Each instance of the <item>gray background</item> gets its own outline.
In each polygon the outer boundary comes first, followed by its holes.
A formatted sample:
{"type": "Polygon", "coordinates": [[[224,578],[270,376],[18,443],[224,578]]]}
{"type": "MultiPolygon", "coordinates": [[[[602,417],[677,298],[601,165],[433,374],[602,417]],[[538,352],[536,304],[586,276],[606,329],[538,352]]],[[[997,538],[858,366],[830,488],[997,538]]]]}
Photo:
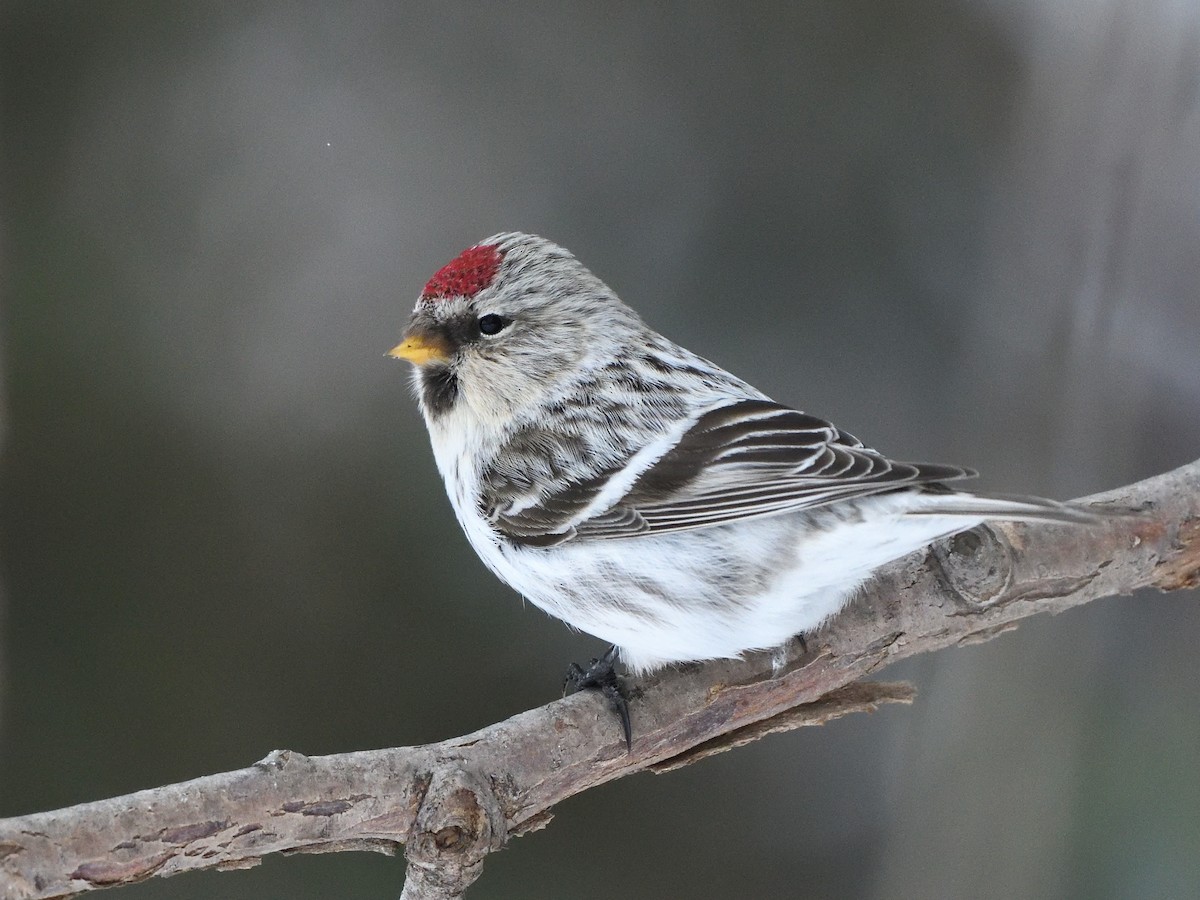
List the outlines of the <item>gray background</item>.
{"type": "MultiPolygon", "coordinates": [[[[1064,497],[1105,489],[1194,459],[1200,447],[1200,10],[1190,3],[1032,0],[697,4],[65,3],[40,0],[1,8],[4,424],[1,528],[4,594],[0,816],[37,811],[245,765],[280,746],[312,754],[423,742],[460,734],[552,698],[567,663],[600,647],[523,604],[479,565],[455,526],[400,364],[386,358],[426,277],[462,248],[500,229],[535,230],[569,247],[662,331],[789,402],[830,418],[892,455],[976,465],[983,488],[1064,497]]],[[[891,671],[920,685],[918,704],[769,740],[665,777],[634,777],[562,804],[552,826],[490,859],[472,898],[868,897],[1176,897],[1200,895],[1200,732],[1196,597],[1147,595],[1101,602],[984,645],[923,658],[891,671]]],[[[383,898],[399,893],[402,861],[350,854],[269,861],[254,872],[191,875],[121,890],[122,898],[383,898]]]]}

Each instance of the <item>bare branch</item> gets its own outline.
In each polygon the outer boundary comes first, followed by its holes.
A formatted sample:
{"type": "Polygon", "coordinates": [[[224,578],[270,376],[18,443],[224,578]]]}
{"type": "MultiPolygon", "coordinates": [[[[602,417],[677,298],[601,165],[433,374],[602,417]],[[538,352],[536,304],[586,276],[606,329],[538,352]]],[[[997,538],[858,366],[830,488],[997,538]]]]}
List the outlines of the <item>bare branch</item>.
{"type": "Polygon", "coordinates": [[[1171,590],[1200,585],[1200,467],[1200,462],[1083,502],[1144,510],[1144,516],[1116,515],[1096,527],[998,525],[969,532],[885,568],[853,605],[803,648],[798,642],[783,654],[752,654],[745,659],[681,667],[636,684],[633,753],[626,754],[618,727],[600,697],[576,694],[462,737],[431,745],[313,757],[278,750],[249,768],[51,812],[0,820],[0,894],[15,900],[58,897],[195,869],[250,867],[272,852],[394,851],[406,843],[409,863],[404,900],[458,897],[479,874],[485,856],[516,835],[544,827],[557,801],[638,770],[665,771],[778,731],[912,697],[907,687],[856,682],[895,660],[939,648],[990,639],[1033,613],[1056,612],[1102,597],[1150,586],[1171,590]]]}

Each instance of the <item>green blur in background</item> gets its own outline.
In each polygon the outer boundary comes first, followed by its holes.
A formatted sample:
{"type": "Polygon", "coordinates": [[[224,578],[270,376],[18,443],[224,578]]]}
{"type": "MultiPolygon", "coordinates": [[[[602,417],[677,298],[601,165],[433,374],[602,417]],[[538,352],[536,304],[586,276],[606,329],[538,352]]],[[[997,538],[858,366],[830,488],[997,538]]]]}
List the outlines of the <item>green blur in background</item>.
{"type": "MultiPolygon", "coordinates": [[[[640,4],[9,2],[0,7],[2,341],[0,817],[45,810],[248,765],[276,747],[316,754],[433,741],[470,731],[555,697],[566,665],[603,648],[524,604],[478,563],[455,524],[408,389],[408,367],[386,358],[425,279],[461,249],[498,230],[532,230],[570,248],[656,328],[785,402],[830,418],[891,456],[961,463],[983,470],[982,489],[1068,498],[1126,483],[1200,456],[1200,7],[1157,0],[640,4]]],[[[981,647],[922,657],[887,672],[917,682],[919,703],[767,740],[668,776],[628,778],[562,804],[551,826],[490,858],[470,898],[1174,898],[1200,895],[1200,611],[1194,594],[1105,600],[981,647]]],[[[192,874],[118,890],[126,898],[384,898],[399,895],[404,863],[370,854],[277,858],[250,872],[192,874]]]]}

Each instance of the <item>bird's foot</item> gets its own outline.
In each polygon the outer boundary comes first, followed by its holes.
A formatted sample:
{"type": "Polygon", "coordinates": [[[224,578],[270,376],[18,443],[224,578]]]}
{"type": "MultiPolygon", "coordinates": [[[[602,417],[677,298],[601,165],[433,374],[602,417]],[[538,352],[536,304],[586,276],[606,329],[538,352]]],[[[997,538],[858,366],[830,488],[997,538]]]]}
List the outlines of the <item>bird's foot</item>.
{"type": "Polygon", "coordinates": [[[787,670],[790,661],[793,644],[798,644],[801,657],[808,655],[808,646],[804,633],[797,633],[792,640],[776,648],[771,655],[772,677],[777,677],[787,670]]]}
{"type": "Polygon", "coordinates": [[[632,733],[628,699],[624,684],[616,672],[614,666],[618,656],[618,649],[614,644],[601,657],[593,659],[586,669],[573,662],[568,669],[563,691],[564,696],[586,689],[598,690],[607,700],[620,719],[628,752],[632,752],[632,733]]]}

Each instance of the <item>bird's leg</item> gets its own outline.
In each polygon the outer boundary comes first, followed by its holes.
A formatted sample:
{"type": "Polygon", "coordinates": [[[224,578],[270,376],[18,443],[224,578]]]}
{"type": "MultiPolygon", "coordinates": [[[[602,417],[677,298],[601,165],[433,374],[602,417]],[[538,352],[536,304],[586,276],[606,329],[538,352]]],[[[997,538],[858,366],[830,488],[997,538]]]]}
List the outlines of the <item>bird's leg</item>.
{"type": "Polygon", "coordinates": [[[564,684],[564,696],[586,689],[598,690],[607,700],[620,719],[628,752],[632,752],[632,732],[628,701],[625,688],[614,667],[618,654],[618,649],[614,644],[601,657],[593,659],[586,670],[574,662],[570,664],[564,684]]]}

